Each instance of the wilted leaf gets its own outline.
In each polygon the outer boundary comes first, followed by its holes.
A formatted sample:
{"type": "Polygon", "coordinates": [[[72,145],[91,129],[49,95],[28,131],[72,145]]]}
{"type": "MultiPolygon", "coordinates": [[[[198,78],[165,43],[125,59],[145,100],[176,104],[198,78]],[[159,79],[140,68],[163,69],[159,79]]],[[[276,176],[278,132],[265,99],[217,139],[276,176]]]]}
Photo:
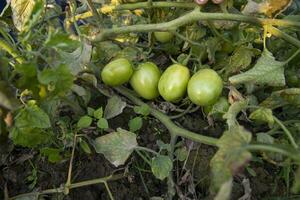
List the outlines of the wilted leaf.
{"type": "Polygon", "coordinates": [[[77,123],[77,127],[80,129],[82,128],[86,128],[90,126],[92,122],[92,118],[91,117],[86,115],[86,116],[81,117],[77,123]]]}
{"type": "Polygon", "coordinates": [[[223,115],[223,118],[227,120],[227,123],[229,127],[234,127],[238,124],[236,119],[238,114],[244,109],[245,109],[248,104],[248,101],[246,100],[240,100],[242,101],[237,101],[232,104],[229,108],[227,112],[223,115]]]}
{"type": "Polygon", "coordinates": [[[135,113],[138,114],[140,114],[144,116],[148,116],[150,113],[150,107],[147,105],[145,104],[141,106],[134,106],[134,108],[133,108],[135,113]]]}
{"type": "Polygon", "coordinates": [[[56,163],[62,160],[62,158],[60,154],[60,150],[55,148],[51,148],[45,147],[47,148],[42,148],[40,151],[43,156],[47,156],[49,161],[49,162],[56,163]]]}
{"type": "Polygon", "coordinates": [[[251,153],[241,148],[251,142],[252,134],[244,129],[242,126],[238,126],[233,127],[227,131],[225,131],[220,139],[218,140],[217,145],[219,149],[212,159],[210,164],[211,164],[212,173],[213,177],[212,186],[213,191],[218,191],[222,185],[232,179],[232,176],[240,172],[240,171],[251,158],[251,153]]]}
{"type": "Polygon", "coordinates": [[[59,50],[59,53],[61,57],[63,62],[67,65],[73,75],[77,75],[80,72],[88,69],[88,63],[90,62],[91,58],[92,50],[92,46],[89,44],[85,42],[83,44],[74,51],[71,53],[66,52],[59,50]]]}
{"type": "Polygon", "coordinates": [[[265,0],[265,1],[259,4],[259,9],[261,13],[263,13],[269,17],[273,17],[271,16],[278,14],[282,12],[288,7],[289,7],[292,2],[292,0],[265,0]]]}
{"type": "Polygon", "coordinates": [[[252,83],[261,85],[278,86],[284,86],[285,84],[284,68],[285,62],[282,62],[276,61],[271,52],[267,51],[269,50],[264,50],[261,57],[258,60],[255,66],[251,69],[243,73],[230,77],[229,80],[232,84],[248,83],[252,83]]]}
{"type": "Polygon", "coordinates": [[[117,167],[124,164],[137,145],[136,136],[134,133],[118,128],[117,132],[113,132],[103,136],[96,138],[95,142],[95,146],[94,146],[97,153],[102,153],[105,157],[108,160],[115,166],[117,167]]]}
{"type": "Polygon", "coordinates": [[[254,57],[254,53],[252,49],[248,47],[244,46],[241,46],[236,49],[230,59],[230,63],[227,68],[227,71],[232,72],[237,72],[240,70],[246,69],[251,63],[252,61],[252,57],[254,57]]]}
{"type": "Polygon", "coordinates": [[[207,51],[209,60],[213,63],[215,62],[215,55],[216,51],[220,50],[221,48],[221,44],[219,39],[215,37],[211,37],[206,40],[207,51]]]}
{"type": "Polygon", "coordinates": [[[129,130],[132,132],[134,132],[142,128],[143,122],[141,117],[136,117],[132,119],[128,122],[129,130]]]}
{"type": "Polygon", "coordinates": [[[274,119],[273,115],[272,110],[267,108],[261,107],[250,114],[249,118],[254,120],[256,121],[268,123],[269,127],[272,127],[274,123],[274,119]]]}
{"type": "Polygon", "coordinates": [[[153,173],[155,177],[161,180],[163,180],[168,176],[171,171],[173,167],[173,163],[172,162],[168,156],[160,155],[158,155],[152,159],[151,166],[152,173],[153,173]]]}
{"type": "MultiPolygon", "coordinates": [[[[20,31],[24,31],[25,29],[25,25],[31,20],[32,20],[31,24],[33,24],[37,19],[41,13],[41,9],[43,8],[45,3],[44,0],[11,0],[11,6],[13,17],[13,21],[16,28],[20,31]]],[[[27,30],[31,27],[29,26],[28,25],[27,30]]]]}
{"type": "Polygon", "coordinates": [[[286,89],[278,91],[272,93],[271,96],[264,100],[260,105],[261,106],[268,108],[273,109],[287,105],[293,105],[298,108],[300,108],[300,88],[289,88],[287,89],[286,89]]]}
{"type": "Polygon", "coordinates": [[[123,110],[126,106],[126,102],[122,101],[122,99],[121,98],[117,96],[114,96],[109,99],[105,108],[104,115],[104,116],[106,119],[110,119],[116,116],[117,116],[123,112],[123,110]]]}

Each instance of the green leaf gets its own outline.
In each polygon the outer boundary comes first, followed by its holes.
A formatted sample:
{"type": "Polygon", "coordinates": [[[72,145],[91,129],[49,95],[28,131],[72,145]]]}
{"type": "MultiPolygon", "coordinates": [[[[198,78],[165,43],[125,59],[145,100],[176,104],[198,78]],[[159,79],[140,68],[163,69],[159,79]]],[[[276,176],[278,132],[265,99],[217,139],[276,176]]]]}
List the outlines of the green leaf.
{"type": "Polygon", "coordinates": [[[186,160],[188,156],[188,152],[186,147],[182,147],[177,149],[176,150],[174,153],[176,157],[180,162],[181,160],[181,162],[186,160]]]}
{"type": "Polygon", "coordinates": [[[82,45],[72,52],[70,53],[57,49],[61,57],[61,61],[68,67],[70,71],[73,75],[77,75],[80,72],[88,69],[88,65],[91,59],[92,51],[92,46],[89,44],[85,42],[86,43],[82,43],[82,45]]]}
{"type": "Polygon", "coordinates": [[[236,48],[233,54],[230,59],[230,63],[227,68],[227,72],[228,70],[231,74],[232,72],[234,73],[247,68],[251,63],[252,61],[252,57],[256,56],[255,55],[252,49],[243,45],[237,48],[236,48]]]}
{"type": "Polygon", "coordinates": [[[13,17],[13,21],[16,28],[20,31],[24,31],[28,30],[32,26],[28,26],[31,25],[35,23],[40,15],[44,8],[45,2],[44,0],[11,0],[11,8],[13,17]]]}
{"type": "Polygon", "coordinates": [[[243,149],[242,147],[250,143],[252,136],[252,134],[244,129],[242,126],[235,126],[229,130],[224,132],[221,138],[218,140],[217,145],[219,149],[212,159],[210,165],[211,163],[211,168],[213,177],[212,186],[213,191],[218,191],[223,184],[228,181],[232,179],[232,176],[239,172],[242,167],[244,167],[251,158],[251,153],[248,151],[243,149]]]}
{"type": "Polygon", "coordinates": [[[274,144],[274,138],[268,134],[266,133],[258,133],[256,134],[257,140],[257,142],[268,144],[274,144]]]}
{"type": "Polygon", "coordinates": [[[273,115],[272,110],[267,108],[261,107],[250,114],[249,118],[256,121],[268,123],[269,127],[273,127],[274,123],[274,119],[273,115]]]}
{"type": "Polygon", "coordinates": [[[88,154],[91,154],[91,150],[88,144],[85,140],[81,139],[80,142],[80,146],[83,151],[88,154]]]}
{"type": "Polygon", "coordinates": [[[44,69],[41,73],[38,74],[38,78],[39,82],[45,85],[48,85],[48,89],[53,96],[58,95],[63,95],[70,90],[73,84],[74,78],[70,71],[66,66],[67,65],[60,65],[59,67],[55,68],[48,68],[44,69]]]}
{"type": "Polygon", "coordinates": [[[168,176],[171,171],[173,167],[173,164],[169,157],[164,155],[158,155],[152,159],[151,166],[152,173],[153,173],[155,177],[161,180],[163,180],[168,176]]]}
{"type": "Polygon", "coordinates": [[[19,128],[47,128],[51,127],[50,119],[49,118],[47,114],[40,108],[36,105],[29,105],[22,109],[15,118],[15,126],[19,128]]]}
{"type": "Polygon", "coordinates": [[[132,132],[134,132],[142,128],[143,122],[141,117],[136,117],[132,119],[128,122],[129,130],[132,132]]]}
{"type": "Polygon", "coordinates": [[[123,100],[119,97],[115,95],[116,96],[112,96],[108,101],[104,111],[104,118],[109,119],[113,118],[117,116],[123,112],[123,110],[126,106],[126,102],[122,101],[123,100]]]}
{"type": "Polygon", "coordinates": [[[227,112],[223,115],[223,118],[227,120],[227,123],[229,127],[234,127],[238,124],[236,119],[238,114],[244,109],[247,107],[248,103],[248,101],[246,100],[240,100],[242,101],[237,101],[232,104],[229,108],[227,112]]]}
{"type": "Polygon", "coordinates": [[[39,200],[39,194],[32,194],[28,195],[16,198],[15,200],[39,200]]]}
{"type": "Polygon", "coordinates": [[[100,118],[97,123],[97,127],[101,129],[105,129],[109,128],[108,121],[104,118],[100,118]]]}
{"type": "Polygon", "coordinates": [[[96,45],[94,49],[92,50],[94,51],[92,59],[94,60],[92,61],[101,61],[104,63],[106,63],[117,55],[117,53],[121,50],[119,46],[110,41],[104,41],[106,42],[101,42],[94,45],[96,45]]]}
{"type": "Polygon", "coordinates": [[[135,113],[138,114],[140,114],[144,116],[148,116],[150,114],[150,110],[151,111],[149,106],[145,104],[141,106],[134,106],[134,108],[133,108],[135,113]]]}
{"type": "Polygon", "coordinates": [[[95,109],[94,109],[90,107],[88,107],[87,110],[88,115],[92,117],[94,116],[95,109]]]}
{"type": "Polygon", "coordinates": [[[103,108],[102,107],[98,108],[95,112],[94,110],[93,116],[97,119],[101,119],[103,116],[103,108]]]}
{"type": "Polygon", "coordinates": [[[264,100],[260,105],[261,106],[273,109],[287,105],[293,105],[298,108],[300,108],[300,88],[290,88],[286,89],[278,91],[272,93],[271,96],[264,100]]]}
{"type": "Polygon", "coordinates": [[[258,60],[255,66],[251,69],[243,73],[230,77],[229,80],[232,84],[248,83],[252,83],[261,85],[276,86],[284,86],[285,84],[284,68],[285,62],[282,62],[276,61],[272,54],[272,53],[265,49],[261,56],[258,60]]]}
{"type": "Polygon", "coordinates": [[[38,146],[39,145],[44,144],[48,144],[49,143],[51,139],[53,134],[50,132],[43,129],[37,128],[28,127],[20,128],[16,126],[14,126],[10,132],[10,137],[13,141],[15,145],[20,145],[24,147],[29,147],[33,148],[38,146]]]}
{"type": "Polygon", "coordinates": [[[35,63],[23,63],[21,64],[17,64],[15,67],[15,69],[19,76],[20,76],[18,80],[17,78],[17,87],[23,89],[27,89],[33,91],[38,91],[38,86],[37,88],[38,83],[37,76],[37,64],[35,63]]]}
{"type": "Polygon", "coordinates": [[[48,147],[41,149],[40,152],[42,155],[48,157],[49,162],[54,163],[60,162],[62,159],[61,155],[60,154],[60,150],[55,148],[49,148],[48,147]]]}
{"type": "Polygon", "coordinates": [[[101,153],[104,154],[105,158],[110,161],[113,165],[117,167],[124,164],[128,158],[137,146],[138,145],[136,139],[136,134],[133,133],[119,128],[118,127],[117,132],[113,132],[103,136],[96,138],[94,147],[97,153],[101,153]]]}
{"type": "Polygon", "coordinates": [[[92,123],[92,119],[91,117],[86,115],[86,116],[81,117],[77,123],[77,127],[80,129],[89,127],[92,123]]]}
{"type": "Polygon", "coordinates": [[[45,47],[50,47],[62,50],[64,51],[73,50],[79,47],[80,43],[80,42],[71,38],[69,34],[63,32],[59,29],[54,30],[56,31],[50,31],[48,35],[48,37],[44,43],[45,47]]]}

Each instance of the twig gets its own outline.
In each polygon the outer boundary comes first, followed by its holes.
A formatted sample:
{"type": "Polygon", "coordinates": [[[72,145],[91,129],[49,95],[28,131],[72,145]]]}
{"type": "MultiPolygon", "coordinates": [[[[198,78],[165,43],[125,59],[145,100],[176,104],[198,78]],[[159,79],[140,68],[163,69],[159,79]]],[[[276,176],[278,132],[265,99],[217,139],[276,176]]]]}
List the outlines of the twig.
{"type": "Polygon", "coordinates": [[[93,15],[96,19],[100,26],[101,24],[102,26],[102,18],[95,7],[92,1],[93,0],[86,0],[87,3],[89,8],[91,11],[93,15]]]}
{"type": "Polygon", "coordinates": [[[292,145],[295,149],[298,149],[299,147],[295,141],[291,133],[279,119],[274,116],[275,117],[273,117],[276,123],[280,126],[287,136],[290,141],[292,145]]]}

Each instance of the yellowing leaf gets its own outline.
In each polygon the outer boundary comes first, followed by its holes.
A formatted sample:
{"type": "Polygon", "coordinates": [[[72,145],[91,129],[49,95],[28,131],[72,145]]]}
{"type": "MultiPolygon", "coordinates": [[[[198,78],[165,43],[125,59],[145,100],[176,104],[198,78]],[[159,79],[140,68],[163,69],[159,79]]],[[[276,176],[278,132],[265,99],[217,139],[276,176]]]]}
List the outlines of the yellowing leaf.
{"type": "Polygon", "coordinates": [[[276,15],[282,12],[288,7],[289,7],[292,2],[292,0],[265,0],[265,1],[261,3],[259,7],[260,7],[260,12],[263,13],[269,17],[273,17],[271,16],[276,15]]]}
{"type": "MultiPolygon", "coordinates": [[[[34,21],[36,21],[39,16],[41,10],[44,6],[44,0],[11,0],[11,6],[13,17],[13,21],[16,28],[20,31],[24,31],[25,27],[25,25],[29,22],[30,18],[34,21]]],[[[29,28],[31,27],[26,27],[29,28]]]]}

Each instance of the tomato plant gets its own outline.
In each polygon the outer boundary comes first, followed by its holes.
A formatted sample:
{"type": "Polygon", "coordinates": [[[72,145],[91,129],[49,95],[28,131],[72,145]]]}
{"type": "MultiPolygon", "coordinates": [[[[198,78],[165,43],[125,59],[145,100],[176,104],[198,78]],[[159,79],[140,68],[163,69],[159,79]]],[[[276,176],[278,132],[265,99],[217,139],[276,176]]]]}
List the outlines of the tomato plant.
{"type": "Polygon", "coordinates": [[[148,62],[140,64],[133,74],[131,78],[130,83],[133,89],[142,97],[149,100],[153,99],[159,96],[158,87],[158,82],[160,78],[161,74],[161,73],[159,69],[155,64],[150,62],[148,62]]]}
{"type": "Polygon", "coordinates": [[[114,60],[109,63],[102,69],[101,73],[101,77],[104,83],[111,86],[116,86],[121,85],[129,81],[133,73],[133,68],[131,62],[124,58],[120,58],[115,60],[114,60]]]}
{"type": "Polygon", "coordinates": [[[221,78],[214,70],[208,69],[201,69],[191,77],[187,87],[188,96],[192,102],[198,105],[204,106],[211,105],[216,102],[220,95],[221,95],[223,87],[223,83],[221,78]]]}
{"type": "Polygon", "coordinates": [[[12,0],[0,2],[0,199],[20,200],[56,199],[178,199],[299,199],[300,189],[300,90],[299,86],[300,44],[299,2],[288,0],[261,0],[257,1],[235,0],[170,0],[166,1],[116,0],[89,0],[85,1],[65,0],[12,0]],[[102,183],[105,187],[89,187],[88,186],[102,183]],[[73,190],[83,186],[84,190],[73,190]]]}
{"type": "Polygon", "coordinates": [[[186,92],[186,88],[190,77],[190,73],[188,68],[182,65],[178,64],[174,64],[170,66],[163,72],[158,84],[158,89],[160,94],[166,101],[175,102],[179,101],[184,96],[186,92]]]}

